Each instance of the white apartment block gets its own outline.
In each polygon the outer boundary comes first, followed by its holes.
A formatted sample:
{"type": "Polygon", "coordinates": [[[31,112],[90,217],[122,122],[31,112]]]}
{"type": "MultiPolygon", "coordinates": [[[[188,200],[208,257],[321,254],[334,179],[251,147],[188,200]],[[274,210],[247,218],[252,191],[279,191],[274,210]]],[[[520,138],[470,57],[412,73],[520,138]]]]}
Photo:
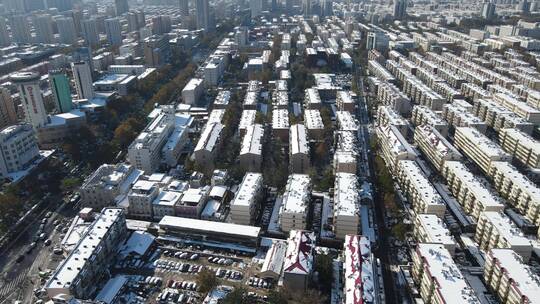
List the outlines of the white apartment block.
{"type": "Polygon", "coordinates": [[[501,93],[493,94],[493,100],[497,103],[505,107],[524,119],[528,122],[535,124],[540,124],[540,110],[537,109],[531,106],[526,103],[516,99],[506,94],[501,93]]]}
{"type": "Polygon", "coordinates": [[[40,157],[35,130],[33,128],[31,124],[19,124],[6,127],[0,131],[0,173],[3,178],[8,177],[9,174],[29,168],[36,159],[40,157]]]}
{"type": "Polygon", "coordinates": [[[358,152],[356,134],[355,132],[347,131],[337,131],[335,133],[336,149],[334,155],[334,159],[333,163],[335,172],[340,172],[356,174],[357,172],[357,160],[358,152]]]}
{"type": "Polygon", "coordinates": [[[479,179],[470,172],[464,164],[458,161],[445,161],[442,172],[442,176],[446,179],[447,185],[450,191],[457,200],[464,208],[465,212],[472,216],[477,221],[482,211],[502,211],[504,207],[499,198],[492,193],[479,179]]]}
{"type": "Polygon", "coordinates": [[[322,102],[321,101],[321,97],[319,94],[319,90],[318,90],[314,88],[308,88],[310,89],[306,89],[304,97],[304,106],[306,109],[313,110],[320,110],[322,102]]]}
{"type": "Polygon", "coordinates": [[[527,134],[516,129],[507,128],[509,129],[501,129],[499,132],[499,142],[503,150],[510,154],[523,164],[531,168],[540,169],[540,142],[539,142],[527,134]]]}
{"type": "Polygon", "coordinates": [[[143,180],[141,179],[134,183],[129,192],[128,197],[129,206],[128,207],[128,214],[132,217],[142,219],[151,220],[153,217],[153,207],[152,203],[158,196],[160,192],[160,186],[157,182],[150,180],[143,180]]]}
{"type": "Polygon", "coordinates": [[[336,116],[337,128],[341,131],[357,131],[358,129],[358,124],[356,120],[353,115],[349,112],[345,111],[336,111],[336,116]]]}
{"type": "Polygon", "coordinates": [[[376,128],[376,133],[381,149],[382,154],[381,156],[385,162],[389,170],[392,174],[395,172],[397,165],[400,160],[415,160],[417,156],[412,148],[398,130],[392,125],[382,127],[380,126],[376,128]]]}
{"type": "Polygon", "coordinates": [[[182,92],[182,97],[183,103],[191,105],[193,105],[197,104],[204,92],[204,80],[199,78],[192,78],[186,85],[183,89],[182,92]]]}
{"type": "Polygon", "coordinates": [[[369,60],[368,63],[368,71],[369,71],[371,75],[373,75],[382,81],[390,83],[392,83],[396,82],[396,80],[392,74],[383,66],[378,62],[374,60],[369,60]]]}
{"type": "Polygon", "coordinates": [[[401,114],[410,112],[411,108],[411,102],[406,94],[402,92],[393,84],[385,82],[379,82],[377,86],[377,100],[384,105],[390,106],[393,110],[401,114]]]}
{"type": "Polygon", "coordinates": [[[379,106],[377,110],[377,125],[380,126],[392,125],[398,129],[403,136],[406,136],[409,130],[409,125],[408,121],[390,107],[388,106],[379,106]]]}
{"type": "Polygon", "coordinates": [[[447,227],[443,220],[439,217],[435,215],[431,214],[425,214],[421,213],[416,215],[414,221],[414,233],[416,240],[420,243],[431,243],[442,244],[448,251],[452,255],[454,255],[456,246],[456,242],[447,227]]]}
{"type": "Polygon", "coordinates": [[[478,99],[474,101],[473,110],[473,114],[480,118],[482,120],[489,126],[493,127],[497,131],[498,131],[504,128],[515,128],[531,135],[534,128],[534,124],[528,122],[513,112],[490,99],[478,99]]]}
{"type": "Polygon", "coordinates": [[[351,95],[351,91],[338,91],[336,94],[336,106],[339,111],[347,111],[353,113],[354,113],[356,104],[355,101],[351,95]]]}
{"type": "Polygon", "coordinates": [[[231,221],[236,224],[246,225],[250,225],[255,218],[262,196],[264,184],[262,174],[251,172],[247,172],[245,175],[239,188],[230,204],[230,213],[231,221]]]}
{"type": "Polygon", "coordinates": [[[79,190],[81,197],[82,205],[98,211],[105,207],[112,206],[128,193],[132,184],[136,182],[143,173],[143,171],[135,168],[134,166],[121,163],[114,165],[106,164],[102,165],[91,175],[84,181],[79,190]]]}
{"type": "Polygon", "coordinates": [[[429,125],[416,126],[414,133],[414,141],[430,162],[439,172],[442,171],[445,161],[458,161],[462,159],[461,153],[454,148],[452,144],[447,141],[444,136],[439,133],[433,126],[429,125]]]}
{"type": "Polygon", "coordinates": [[[291,173],[303,174],[307,174],[309,170],[310,166],[310,160],[308,140],[306,128],[303,124],[295,124],[290,127],[289,138],[289,167],[291,173]]]}
{"type": "Polygon", "coordinates": [[[223,118],[225,114],[226,110],[224,109],[213,109],[208,116],[208,118],[206,122],[206,126],[207,125],[215,123],[223,123],[223,118]]]}
{"type": "Polygon", "coordinates": [[[501,212],[487,212],[482,212],[476,226],[475,240],[480,245],[480,249],[487,251],[494,248],[504,248],[511,249],[517,253],[526,261],[530,260],[533,248],[530,240],[524,236],[520,229],[516,226],[508,216],[501,212]]]}
{"type": "Polygon", "coordinates": [[[289,103],[289,96],[287,91],[273,91],[272,94],[272,108],[275,109],[288,109],[289,103]]]}
{"type": "Polygon", "coordinates": [[[175,166],[188,140],[188,130],[193,120],[191,116],[183,114],[176,114],[173,106],[163,106],[152,113],[156,115],[152,120],[130,145],[128,148],[128,158],[131,164],[148,174],[155,172],[159,167],[163,163],[169,166],[175,166]]]}
{"type": "Polygon", "coordinates": [[[61,294],[81,299],[88,299],[93,297],[99,286],[98,282],[102,282],[104,277],[108,274],[110,265],[114,262],[114,256],[116,255],[117,245],[123,242],[127,234],[125,215],[123,209],[119,208],[104,208],[94,221],[87,229],[68,256],[61,262],[45,284],[45,288],[49,299],[61,294]]]}
{"type": "Polygon", "coordinates": [[[488,173],[492,161],[511,161],[511,156],[505,152],[496,144],[487,137],[474,128],[460,127],[455,130],[454,142],[455,146],[459,149],[476,164],[484,173],[488,173]]]}
{"type": "Polygon", "coordinates": [[[451,126],[458,127],[473,127],[485,135],[487,129],[487,125],[478,117],[471,113],[472,109],[472,105],[470,110],[455,102],[453,103],[444,105],[441,113],[441,117],[448,122],[451,126]]]}
{"type": "Polygon", "coordinates": [[[249,110],[243,110],[241,116],[238,128],[239,130],[240,135],[242,138],[245,134],[248,127],[253,125],[255,123],[257,111],[248,109],[249,110]]]}
{"type": "Polygon", "coordinates": [[[433,110],[442,110],[442,105],[446,102],[445,98],[440,95],[434,91],[413,75],[409,75],[409,77],[406,77],[403,84],[403,92],[412,99],[411,100],[421,105],[427,106],[429,108],[433,110]]]}
{"type": "Polygon", "coordinates": [[[412,111],[411,118],[412,123],[416,126],[425,125],[425,124],[429,125],[433,127],[444,137],[448,136],[448,131],[449,127],[448,123],[440,116],[433,111],[427,107],[423,106],[414,106],[412,111]]]}
{"type": "Polygon", "coordinates": [[[262,125],[258,124],[255,124],[248,127],[244,136],[241,143],[240,153],[238,158],[242,169],[247,172],[249,171],[254,172],[261,172],[262,158],[262,148],[264,133],[264,129],[262,125]]]}
{"type": "Polygon", "coordinates": [[[227,90],[220,90],[213,102],[213,109],[226,109],[228,106],[230,101],[231,95],[231,91],[227,90]]]}
{"type": "Polygon", "coordinates": [[[306,229],[306,223],[307,209],[311,196],[311,185],[310,176],[303,174],[291,174],[288,179],[285,191],[282,197],[282,203],[279,218],[281,231],[287,232],[296,229],[306,229]]]}
{"type": "Polygon", "coordinates": [[[248,91],[245,96],[243,102],[243,109],[245,110],[249,109],[250,110],[257,110],[258,101],[259,97],[259,92],[257,91],[248,91]]]}
{"type": "Polygon", "coordinates": [[[210,172],[212,172],[214,168],[214,162],[217,151],[221,133],[224,127],[221,123],[214,123],[210,124],[207,124],[202,132],[198,142],[194,150],[193,154],[195,162],[201,169],[210,172]]]}
{"type": "Polygon", "coordinates": [[[289,140],[289,127],[290,129],[289,120],[289,114],[288,110],[280,109],[272,111],[272,128],[274,137],[279,138],[283,143],[287,143],[289,140]]]}
{"type": "Polygon", "coordinates": [[[343,293],[345,298],[343,304],[349,304],[366,303],[377,304],[384,303],[384,292],[381,290],[377,266],[376,259],[372,252],[371,246],[371,242],[367,237],[358,235],[346,235],[344,243],[344,255],[343,272],[344,288],[343,293]]]}
{"type": "Polygon", "coordinates": [[[313,109],[305,109],[304,112],[304,123],[308,133],[309,138],[316,139],[322,139],[324,136],[324,124],[319,110],[313,109]]]}
{"type": "Polygon", "coordinates": [[[412,160],[400,160],[398,162],[395,175],[403,192],[408,197],[413,208],[416,213],[434,214],[442,218],[446,210],[446,206],[442,198],[424,174],[416,162],[412,160]]]}
{"type": "Polygon", "coordinates": [[[413,279],[419,288],[422,299],[426,304],[461,303],[475,304],[480,303],[474,291],[468,284],[460,270],[453,260],[452,256],[442,244],[425,243],[421,243],[411,252],[413,264],[411,272],[413,279]]]}
{"type": "Polygon", "coordinates": [[[501,303],[508,304],[531,303],[540,303],[540,278],[536,272],[528,265],[524,263],[522,258],[515,252],[509,249],[491,249],[486,255],[486,261],[484,267],[484,279],[487,285],[498,297],[501,303]]]}
{"type": "Polygon", "coordinates": [[[489,172],[489,175],[493,181],[493,184],[501,196],[507,200],[512,206],[516,207],[519,212],[527,217],[532,223],[539,224],[540,222],[540,189],[532,182],[508,162],[493,162],[489,172]]]}
{"type": "Polygon", "coordinates": [[[360,218],[360,202],[359,195],[360,189],[356,174],[346,173],[336,173],[334,188],[334,200],[333,217],[334,233],[338,239],[345,239],[345,236],[349,234],[358,234],[360,218]]]}

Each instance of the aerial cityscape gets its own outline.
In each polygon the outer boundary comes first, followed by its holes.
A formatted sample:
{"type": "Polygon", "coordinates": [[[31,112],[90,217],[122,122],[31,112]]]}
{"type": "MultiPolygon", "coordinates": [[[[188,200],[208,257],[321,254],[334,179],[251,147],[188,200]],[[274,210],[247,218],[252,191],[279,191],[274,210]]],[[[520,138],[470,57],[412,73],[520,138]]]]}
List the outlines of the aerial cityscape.
{"type": "Polygon", "coordinates": [[[0,304],[141,304],[145,303],[262,304],[540,304],[540,2],[525,0],[447,1],[391,0],[0,0],[0,304]]]}

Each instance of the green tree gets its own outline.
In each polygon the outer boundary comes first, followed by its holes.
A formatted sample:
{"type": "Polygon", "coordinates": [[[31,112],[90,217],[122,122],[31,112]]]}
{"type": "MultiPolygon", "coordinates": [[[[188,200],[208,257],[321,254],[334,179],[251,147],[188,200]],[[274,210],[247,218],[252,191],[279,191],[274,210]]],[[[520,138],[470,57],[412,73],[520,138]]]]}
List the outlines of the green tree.
{"type": "Polygon", "coordinates": [[[61,189],[64,191],[72,191],[78,187],[81,183],[81,179],[79,178],[64,178],[61,182],[61,189]]]}
{"type": "Polygon", "coordinates": [[[236,286],[232,292],[231,292],[223,299],[222,304],[250,304],[251,302],[247,296],[247,291],[245,287],[241,286],[236,286]]]}
{"type": "Polygon", "coordinates": [[[318,273],[319,283],[320,289],[329,292],[332,285],[333,277],[333,260],[331,256],[327,254],[321,254],[317,256],[315,262],[315,269],[318,273]]]}

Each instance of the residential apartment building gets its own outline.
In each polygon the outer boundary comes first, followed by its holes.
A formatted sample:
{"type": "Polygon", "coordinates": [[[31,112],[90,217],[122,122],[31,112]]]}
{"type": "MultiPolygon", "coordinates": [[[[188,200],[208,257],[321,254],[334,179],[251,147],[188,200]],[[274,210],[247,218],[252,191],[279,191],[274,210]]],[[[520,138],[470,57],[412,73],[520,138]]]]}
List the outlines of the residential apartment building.
{"type": "Polygon", "coordinates": [[[343,266],[344,282],[343,294],[345,298],[343,304],[349,304],[366,303],[379,304],[384,303],[385,299],[383,287],[380,284],[380,278],[378,274],[378,270],[376,258],[372,253],[371,242],[367,237],[359,235],[346,235],[343,248],[344,260],[343,266]]]}
{"type": "Polygon", "coordinates": [[[314,232],[299,230],[291,230],[287,242],[287,250],[285,256],[283,267],[283,286],[288,289],[297,292],[302,292],[306,290],[313,271],[314,261],[314,252],[316,241],[316,237],[314,232]]]}
{"type": "Polygon", "coordinates": [[[412,269],[412,276],[414,281],[419,288],[422,299],[426,304],[459,303],[480,303],[474,291],[468,284],[460,270],[453,260],[452,256],[442,244],[424,243],[420,243],[411,253],[413,262],[412,269]]]}
{"type": "Polygon", "coordinates": [[[291,174],[288,179],[284,194],[282,195],[280,212],[279,217],[280,227],[282,231],[287,232],[296,229],[305,229],[306,227],[307,208],[311,198],[311,181],[309,176],[304,174],[291,174]]]}
{"type": "Polygon", "coordinates": [[[448,131],[449,127],[448,123],[432,110],[427,107],[423,106],[414,106],[412,112],[411,119],[412,123],[416,126],[425,125],[425,124],[429,125],[433,127],[444,137],[448,136],[448,131]]]}
{"type": "Polygon", "coordinates": [[[377,110],[377,125],[382,126],[391,125],[398,129],[403,136],[407,136],[409,129],[410,125],[409,125],[408,121],[390,107],[388,106],[379,106],[377,110]]]}
{"type": "Polygon", "coordinates": [[[477,223],[475,237],[475,241],[479,244],[481,249],[487,251],[494,248],[506,248],[511,249],[517,253],[526,261],[530,260],[533,248],[530,240],[524,236],[520,229],[516,226],[508,216],[501,212],[494,212],[486,211],[481,213],[477,223]]]}
{"type": "Polygon", "coordinates": [[[436,190],[428,179],[423,173],[421,169],[415,161],[409,160],[398,160],[395,176],[404,194],[408,197],[413,209],[418,213],[434,214],[442,218],[446,210],[446,206],[440,195],[436,190]]]}
{"type": "Polygon", "coordinates": [[[454,139],[455,146],[459,149],[476,164],[484,173],[488,173],[492,161],[511,161],[511,156],[503,151],[501,148],[487,137],[474,128],[461,127],[456,129],[454,139]]]}
{"type": "Polygon", "coordinates": [[[290,126],[289,123],[289,114],[288,110],[280,109],[272,111],[272,126],[273,136],[279,138],[283,144],[289,142],[289,130],[290,126]]]}
{"type": "Polygon", "coordinates": [[[195,162],[199,167],[208,172],[212,172],[214,168],[214,162],[216,154],[218,149],[218,145],[221,135],[222,131],[224,127],[221,123],[212,123],[206,125],[195,147],[193,154],[195,162]]]}
{"type": "Polygon", "coordinates": [[[104,282],[109,274],[109,266],[114,263],[117,249],[117,245],[122,243],[127,235],[126,223],[124,210],[120,208],[104,208],[94,221],[87,229],[68,256],[63,260],[49,278],[44,287],[50,299],[61,294],[81,299],[92,299],[97,292],[100,285],[96,282],[104,282]]]}
{"type": "Polygon", "coordinates": [[[484,279],[487,285],[499,299],[504,304],[531,303],[535,303],[539,301],[538,295],[540,294],[540,278],[536,272],[528,265],[524,263],[522,258],[515,251],[508,249],[492,249],[487,252],[484,268],[484,279]]]}
{"type": "Polygon", "coordinates": [[[442,244],[448,251],[452,256],[454,255],[456,246],[456,242],[454,238],[451,234],[443,220],[438,216],[433,214],[429,214],[417,213],[414,220],[414,228],[413,232],[417,241],[420,243],[431,243],[442,244]]]}
{"type": "Polygon", "coordinates": [[[114,206],[129,192],[130,187],[134,184],[143,173],[143,171],[138,169],[131,165],[120,163],[115,165],[109,164],[102,165],[91,175],[84,181],[79,190],[81,197],[82,206],[91,208],[97,212],[105,207],[114,206]]]}
{"type": "Polygon", "coordinates": [[[36,159],[40,157],[39,150],[37,143],[36,134],[31,125],[27,124],[19,124],[6,127],[0,130],[0,173],[3,178],[9,177],[9,174],[28,169],[36,159]]]}
{"type": "Polygon", "coordinates": [[[246,135],[246,130],[251,126],[255,124],[256,117],[257,111],[255,110],[247,109],[242,111],[238,128],[239,129],[240,137],[244,137],[245,133],[246,135]]]}
{"type": "Polygon", "coordinates": [[[309,170],[310,166],[310,160],[308,140],[306,129],[303,124],[295,124],[290,127],[289,138],[289,172],[294,173],[303,174],[307,174],[309,170]]]}
{"type": "Polygon", "coordinates": [[[333,219],[334,233],[338,239],[345,239],[345,236],[349,234],[358,234],[359,230],[360,214],[360,187],[357,179],[356,174],[346,173],[336,173],[334,188],[334,202],[333,219]]]}
{"type": "Polygon", "coordinates": [[[477,129],[481,133],[485,134],[487,129],[487,125],[478,117],[474,115],[471,111],[464,107],[454,101],[453,103],[449,104],[444,104],[441,114],[441,117],[445,120],[452,126],[456,128],[459,127],[473,127],[477,129]]]}
{"type": "Polygon", "coordinates": [[[508,128],[499,130],[499,142],[502,149],[514,157],[525,166],[536,169],[540,169],[540,142],[539,142],[527,134],[519,130],[511,128],[508,128]]]}
{"type": "Polygon", "coordinates": [[[445,161],[441,174],[446,180],[448,188],[452,194],[464,208],[465,212],[477,220],[483,211],[502,211],[504,207],[499,198],[492,193],[475,175],[473,175],[463,163],[456,161],[445,161]]]}
{"type": "Polygon", "coordinates": [[[186,85],[183,89],[182,92],[182,99],[185,104],[196,105],[203,94],[204,92],[204,80],[199,78],[192,78],[186,85]]]}
{"type": "Polygon", "coordinates": [[[395,173],[397,165],[400,160],[415,160],[417,156],[412,148],[401,134],[398,129],[393,126],[389,125],[384,127],[380,126],[376,128],[376,132],[381,151],[381,156],[385,162],[390,172],[395,173]]]}
{"type": "Polygon", "coordinates": [[[355,101],[351,95],[351,91],[338,91],[336,94],[336,106],[339,111],[346,111],[352,113],[354,113],[356,105],[355,101]]]}
{"type": "Polygon", "coordinates": [[[261,172],[262,160],[262,149],[264,133],[264,129],[262,125],[258,124],[255,124],[247,127],[246,132],[241,143],[240,153],[238,158],[242,169],[247,172],[261,172]]]}
{"type": "Polygon", "coordinates": [[[247,172],[244,176],[239,188],[230,204],[230,216],[233,223],[237,224],[248,225],[253,222],[257,214],[264,190],[263,178],[261,173],[247,172]]]}
{"type": "Polygon", "coordinates": [[[442,171],[445,161],[460,161],[462,157],[461,153],[454,148],[452,144],[447,141],[444,136],[439,133],[432,125],[420,125],[415,128],[414,135],[414,141],[430,162],[439,172],[442,171]]]}
{"type": "Polygon", "coordinates": [[[318,140],[324,138],[324,124],[319,110],[313,109],[305,109],[304,112],[304,123],[307,130],[308,136],[309,138],[318,140]]]}
{"type": "Polygon", "coordinates": [[[357,140],[356,133],[351,131],[336,131],[334,134],[335,138],[336,146],[333,163],[334,168],[335,172],[341,172],[357,174],[357,159],[358,153],[357,140]]]}
{"type": "Polygon", "coordinates": [[[320,94],[319,96],[319,91],[315,88],[309,88],[305,90],[304,105],[305,109],[316,110],[320,110],[322,104],[320,94]]]}
{"type": "Polygon", "coordinates": [[[193,120],[191,116],[184,114],[175,113],[174,106],[162,106],[151,113],[152,120],[130,145],[128,148],[128,159],[136,168],[142,170],[148,174],[155,172],[162,163],[168,166],[175,166],[181,153],[188,140],[188,130],[193,120]]]}

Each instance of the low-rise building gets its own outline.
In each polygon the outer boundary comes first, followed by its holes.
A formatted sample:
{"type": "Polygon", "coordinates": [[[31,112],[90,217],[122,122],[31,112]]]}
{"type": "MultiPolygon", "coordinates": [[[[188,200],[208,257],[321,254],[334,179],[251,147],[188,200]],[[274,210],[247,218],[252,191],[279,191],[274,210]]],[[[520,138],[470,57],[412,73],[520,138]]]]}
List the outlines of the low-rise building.
{"type": "Polygon", "coordinates": [[[289,168],[291,173],[306,174],[308,173],[310,167],[310,163],[309,148],[307,134],[305,126],[302,124],[295,124],[290,127],[289,140],[289,168]]]}
{"type": "Polygon", "coordinates": [[[310,176],[303,174],[293,174],[289,176],[282,199],[282,203],[279,218],[280,226],[281,230],[287,232],[296,229],[306,229],[307,208],[311,198],[311,185],[310,176]]]}
{"type": "Polygon", "coordinates": [[[425,124],[429,125],[433,127],[444,137],[448,136],[448,131],[449,127],[448,123],[440,116],[433,111],[427,107],[423,106],[414,106],[412,112],[411,119],[412,123],[416,126],[425,125],[425,124]]]}
{"type": "Polygon", "coordinates": [[[309,231],[297,230],[291,230],[287,242],[287,248],[283,268],[283,286],[288,289],[293,291],[300,292],[305,291],[310,280],[313,269],[314,261],[313,253],[315,248],[316,240],[315,233],[309,231]]]}
{"type": "Polygon", "coordinates": [[[226,109],[228,106],[230,101],[231,95],[231,91],[227,90],[220,90],[215,99],[214,98],[213,107],[215,109],[226,109]]]}
{"type": "Polygon", "coordinates": [[[464,208],[465,212],[477,220],[480,216],[481,212],[486,211],[502,211],[504,207],[499,198],[492,193],[476,176],[472,174],[462,162],[454,161],[445,161],[441,174],[446,180],[449,190],[457,200],[464,208]]]}
{"type": "Polygon", "coordinates": [[[218,145],[223,127],[222,123],[213,123],[211,124],[207,124],[202,132],[198,142],[194,150],[193,154],[195,162],[199,167],[208,172],[212,172],[214,168],[214,162],[216,154],[218,149],[218,145]]]}
{"type": "Polygon", "coordinates": [[[484,173],[488,173],[492,161],[511,161],[511,156],[503,151],[501,148],[487,137],[474,128],[461,127],[457,129],[456,127],[454,145],[459,149],[476,164],[484,173]]]}
{"type": "Polygon", "coordinates": [[[347,234],[357,234],[359,229],[360,215],[360,188],[355,174],[347,173],[336,173],[334,188],[334,203],[333,218],[334,232],[337,238],[344,239],[347,234]]]}
{"type": "Polygon", "coordinates": [[[539,301],[538,296],[540,293],[540,278],[536,272],[529,265],[525,264],[520,256],[512,250],[508,249],[490,249],[486,255],[486,261],[484,267],[484,279],[488,287],[497,295],[501,302],[506,304],[515,303],[535,303],[539,301]]]}
{"type": "Polygon", "coordinates": [[[309,88],[305,90],[304,105],[305,109],[316,110],[320,110],[322,102],[321,103],[321,98],[317,89],[315,88],[309,88]]]}
{"type": "Polygon", "coordinates": [[[347,111],[351,113],[354,113],[356,104],[355,101],[351,95],[351,91],[338,91],[336,94],[336,106],[339,111],[347,111]]]}
{"type": "Polygon", "coordinates": [[[377,125],[382,126],[391,125],[398,129],[403,136],[407,136],[410,126],[407,120],[388,106],[379,106],[377,110],[377,125]]]}
{"type": "Polygon", "coordinates": [[[442,219],[434,214],[426,214],[420,213],[416,214],[414,222],[414,233],[416,240],[420,243],[433,243],[442,244],[448,251],[453,256],[455,251],[456,246],[456,242],[442,219]]]}
{"type": "Polygon", "coordinates": [[[240,137],[244,137],[245,134],[248,127],[254,124],[255,124],[257,111],[248,109],[249,110],[243,110],[241,116],[238,128],[239,129],[240,137]]]}
{"type": "Polygon", "coordinates": [[[376,259],[372,252],[371,242],[367,237],[358,235],[346,235],[344,245],[344,261],[343,265],[344,279],[344,288],[343,292],[344,296],[344,304],[351,304],[366,303],[377,304],[384,303],[385,298],[383,289],[380,283],[376,259]]]}
{"type": "Polygon", "coordinates": [[[279,138],[283,144],[289,142],[289,114],[288,110],[282,109],[278,109],[273,111],[272,112],[272,126],[273,136],[279,138]]]}
{"type": "Polygon", "coordinates": [[[263,179],[261,173],[247,172],[244,177],[238,190],[230,204],[230,215],[232,222],[237,224],[248,225],[255,219],[263,192],[263,179]]]}
{"type": "Polygon", "coordinates": [[[114,261],[118,244],[122,243],[127,234],[125,215],[123,209],[119,208],[104,208],[91,225],[86,230],[85,234],[80,239],[68,256],[60,264],[51,275],[44,287],[50,299],[60,294],[70,296],[80,299],[92,299],[96,293],[99,286],[98,282],[104,282],[109,272],[109,267],[114,261]]]}
{"type": "Polygon", "coordinates": [[[389,125],[387,126],[380,126],[376,128],[376,133],[381,149],[382,154],[381,156],[385,162],[386,165],[391,173],[395,172],[397,165],[400,160],[415,160],[417,156],[413,149],[399,131],[398,129],[393,126],[389,125]]]}
{"type": "Polygon", "coordinates": [[[487,129],[487,125],[478,117],[472,114],[472,105],[470,109],[462,106],[454,101],[453,103],[444,105],[441,113],[441,117],[445,120],[452,126],[456,128],[459,127],[473,127],[477,129],[481,133],[485,134],[487,129]]]}
{"type": "Polygon", "coordinates": [[[475,239],[483,250],[487,251],[494,248],[506,248],[511,249],[517,253],[526,261],[530,260],[533,248],[530,240],[526,238],[518,227],[514,224],[510,218],[503,213],[486,211],[481,213],[480,217],[478,220],[476,228],[475,239]]]}
{"type": "Polygon", "coordinates": [[[523,164],[535,169],[540,169],[540,142],[539,142],[527,134],[519,130],[511,128],[507,128],[499,130],[499,142],[503,150],[510,154],[523,164]]]}
{"type": "Polygon", "coordinates": [[[397,165],[396,172],[396,177],[404,194],[408,197],[412,206],[416,213],[434,214],[442,218],[446,210],[446,206],[440,195],[433,186],[425,175],[423,174],[421,169],[415,161],[409,160],[400,160],[397,165]]]}
{"type": "Polygon", "coordinates": [[[322,139],[324,136],[324,124],[319,110],[313,109],[305,109],[304,112],[304,123],[308,133],[309,138],[316,139],[322,139]]]}
{"type": "Polygon", "coordinates": [[[460,270],[453,260],[452,256],[442,244],[425,243],[421,243],[411,253],[413,262],[412,269],[412,276],[414,281],[419,287],[421,298],[426,303],[481,303],[474,291],[468,284],[460,270]]]}
{"type": "Polygon", "coordinates": [[[186,85],[183,89],[182,92],[182,99],[185,104],[194,105],[198,103],[200,99],[204,92],[204,80],[199,78],[192,78],[186,85]]]}
{"type": "Polygon", "coordinates": [[[81,197],[82,206],[91,208],[97,211],[109,206],[114,206],[116,202],[120,201],[123,196],[127,195],[131,187],[143,173],[143,171],[135,168],[134,166],[122,163],[114,165],[110,164],[105,164],[101,166],[91,175],[84,181],[79,190],[81,197]]]}
{"type": "Polygon", "coordinates": [[[249,171],[254,172],[261,172],[262,158],[262,148],[264,133],[264,129],[262,125],[258,124],[255,124],[248,127],[241,143],[240,153],[238,158],[242,169],[247,172],[249,171]]]}
{"type": "Polygon", "coordinates": [[[420,149],[435,168],[440,172],[443,168],[445,161],[460,161],[462,157],[461,153],[454,148],[452,144],[447,141],[444,136],[439,133],[433,126],[429,125],[416,126],[414,133],[414,140],[420,149]]]}
{"type": "Polygon", "coordinates": [[[336,111],[336,118],[337,128],[341,131],[357,131],[358,129],[358,124],[356,120],[353,115],[349,112],[345,111],[336,111]]]}

